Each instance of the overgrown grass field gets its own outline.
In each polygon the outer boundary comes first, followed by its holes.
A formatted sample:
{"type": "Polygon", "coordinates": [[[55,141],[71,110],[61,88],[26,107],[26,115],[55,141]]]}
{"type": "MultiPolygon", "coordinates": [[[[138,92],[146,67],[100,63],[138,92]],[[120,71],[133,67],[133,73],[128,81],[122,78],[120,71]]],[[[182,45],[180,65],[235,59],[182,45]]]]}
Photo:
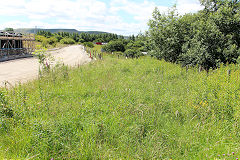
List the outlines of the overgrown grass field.
{"type": "Polygon", "coordinates": [[[223,159],[236,159],[240,154],[240,136],[239,131],[240,113],[240,67],[236,65],[223,66],[219,69],[208,72],[199,72],[194,68],[187,70],[177,65],[145,57],[137,59],[119,59],[105,56],[103,61],[98,61],[76,68],[69,68],[65,66],[57,68],[37,80],[8,89],[1,89],[0,96],[1,100],[0,107],[0,158],[5,159],[106,159],[223,159]]]}

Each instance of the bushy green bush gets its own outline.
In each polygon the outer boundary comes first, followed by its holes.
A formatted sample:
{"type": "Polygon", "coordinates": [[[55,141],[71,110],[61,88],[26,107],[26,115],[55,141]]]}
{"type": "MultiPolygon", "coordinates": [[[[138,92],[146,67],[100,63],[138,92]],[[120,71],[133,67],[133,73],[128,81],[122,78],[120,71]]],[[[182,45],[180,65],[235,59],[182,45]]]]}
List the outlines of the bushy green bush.
{"type": "Polygon", "coordinates": [[[141,56],[142,54],[143,56],[142,52],[138,51],[140,50],[134,49],[128,49],[124,52],[126,57],[135,58],[137,58],[141,56]]]}
{"type": "Polygon", "coordinates": [[[85,42],[83,43],[85,47],[88,47],[93,48],[94,46],[95,45],[91,42],[85,42]]]}
{"type": "Polygon", "coordinates": [[[5,28],[4,31],[7,32],[14,32],[14,29],[12,28],[5,28]]]}
{"type": "Polygon", "coordinates": [[[52,45],[57,43],[58,41],[59,40],[55,37],[51,37],[47,39],[49,44],[52,45]]]}
{"type": "Polygon", "coordinates": [[[125,50],[125,45],[123,41],[124,40],[113,40],[115,41],[110,41],[109,43],[103,46],[103,50],[107,52],[113,52],[117,51],[124,52],[125,50]]]}
{"type": "Polygon", "coordinates": [[[175,7],[166,15],[162,15],[158,9],[156,8],[153,13],[153,19],[149,21],[149,27],[150,25],[149,31],[151,43],[151,49],[155,51],[156,55],[155,56],[159,59],[165,59],[166,61],[175,62],[178,60],[178,57],[181,53],[181,49],[183,38],[182,32],[183,33],[181,29],[182,29],[179,25],[178,20],[179,18],[177,12],[176,14],[176,9],[175,7]]]}
{"type": "Polygon", "coordinates": [[[126,46],[127,51],[129,49],[134,50],[136,53],[136,51],[143,52],[147,52],[147,49],[145,43],[143,42],[146,42],[142,40],[139,40],[135,41],[130,41],[126,46]]]}
{"type": "Polygon", "coordinates": [[[80,39],[78,40],[80,43],[84,43],[86,41],[84,39],[80,39]]]}
{"type": "Polygon", "coordinates": [[[35,38],[36,41],[39,42],[47,41],[47,38],[41,35],[36,35],[35,38]]]}
{"type": "Polygon", "coordinates": [[[55,46],[58,41],[59,40],[55,37],[53,37],[47,38],[41,35],[36,35],[35,38],[36,41],[41,42],[42,46],[45,48],[47,48],[48,45],[52,45],[55,46]]]}
{"type": "Polygon", "coordinates": [[[187,14],[180,17],[176,12],[175,7],[166,14],[161,14],[159,10],[155,9],[153,13],[153,18],[149,21],[149,25],[150,49],[152,50],[151,54],[159,59],[163,59],[167,61],[180,63],[184,66],[188,65],[195,66],[197,65],[207,70],[211,68],[216,68],[222,63],[226,64],[229,63],[235,63],[240,54],[240,14],[239,3],[232,1],[216,1],[210,0],[208,4],[206,0],[202,0],[202,4],[205,4],[205,9],[193,14],[187,14]]]}
{"type": "Polygon", "coordinates": [[[60,40],[60,43],[65,44],[75,44],[75,43],[74,39],[70,38],[64,38],[60,40]]]}

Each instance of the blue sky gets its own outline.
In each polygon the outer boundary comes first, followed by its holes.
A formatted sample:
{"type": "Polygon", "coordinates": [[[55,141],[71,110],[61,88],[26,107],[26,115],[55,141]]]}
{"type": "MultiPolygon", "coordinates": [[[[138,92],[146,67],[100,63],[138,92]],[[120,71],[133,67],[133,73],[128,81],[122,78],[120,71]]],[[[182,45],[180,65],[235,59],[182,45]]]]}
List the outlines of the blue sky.
{"type": "Polygon", "coordinates": [[[201,9],[198,0],[10,0],[1,0],[0,11],[0,29],[3,29],[7,27],[18,28],[32,28],[36,27],[41,28],[66,28],[87,31],[91,31],[93,30],[110,32],[124,35],[137,34],[141,31],[142,32],[148,29],[147,23],[151,16],[152,12],[155,7],[158,7],[160,11],[165,12],[176,3],[179,14],[183,14],[191,12],[195,12],[201,9]]]}

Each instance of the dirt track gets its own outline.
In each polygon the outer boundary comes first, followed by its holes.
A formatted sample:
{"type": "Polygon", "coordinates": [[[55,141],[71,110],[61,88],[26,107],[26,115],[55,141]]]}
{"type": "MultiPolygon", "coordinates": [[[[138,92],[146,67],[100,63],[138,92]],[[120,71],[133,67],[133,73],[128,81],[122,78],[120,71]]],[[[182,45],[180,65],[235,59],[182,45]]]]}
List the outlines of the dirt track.
{"type": "MultiPolygon", "coordinates": [[[[7,81],[8,85],[13,85],[19,82],[25,82],[32,79],[36,78],[38,75],[39,68],[38,59],[33,57],[34,58],[29,58],[13,60],[10,61],[0,62],[0,86],[4,86],[7,81]]],[[[90,62],[91,60],[88,55],[84,52],[82,46],[77,45],[79,46],[74,45],[76,46],[71,46],[60,49],[59,50],[51,51],[50,52],[55,59],[57,61],[61,60],[64,64],[73,66],[76,65],[81,65],[90,62]]]]}

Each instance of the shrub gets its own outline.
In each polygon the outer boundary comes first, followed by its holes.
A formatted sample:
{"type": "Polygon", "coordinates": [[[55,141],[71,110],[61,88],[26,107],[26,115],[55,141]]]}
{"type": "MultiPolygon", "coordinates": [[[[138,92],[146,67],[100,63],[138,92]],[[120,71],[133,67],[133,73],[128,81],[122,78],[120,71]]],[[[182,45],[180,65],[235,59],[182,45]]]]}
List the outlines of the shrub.
{"type": "Polygon", "coordinates": [[[176,12],[176,8],[174,8],[166,15],[162,15],[158,9],[156,8],[153,13],[153,17],[154,18],[149,21],[149,27],[150,25],[149,31],[151,43],[151,49],[155,51],[156,55],[155,56],[159,59],[163,59],[170,62],[176,62],[178,59],[178,57],[181,53],[181,49],[183,41],[184,43],[182,36],[183,36],[183,32],[181,30],[180,23],[178,23],[178,16],[176,12]]]}
{"type": "Polygon", "coordinates": [[[126,57],[135,58],[137,58],[141,56],[142,54],[139,50],[135,49],[128,49],[124,52],[126,57]]]}
{"type": "Polygon", "coordinates": [[[14,32],[14,29],[12,28],[5,28],[4,31],[7,32],[14,32]]]}
{"type": "Polygon", "coordinates": [[[239,3],[236,1],[209,1],[211,3],[204,3],[208,1],[203,0],[203,5],[210,5],[205,7],[205,9],[193,14],[187,14],[183,16],[179,16],[175,11],[175,8],[167,14],[161,14],[159,10],[155,9],[153,13],[153,18],[149,22],[149,34],[151,45],[152,55],[159,59],[163,59],[166,61],[180,63],[184,66],[189,65],[194,66],[198,65],[206,70],[217,68],[222,63],[226,64],[231,63],[236,63],[236,60],[240,54],[240,39],[239,35],[240,27],[240,20],[239,3]]]}
{"type": "Polygon", "coordinates": [[[35,38],[36,41],[40,42],[47,41],[47,38],[41,35],[36,35],[35,38]]]}
{"type": "Polygon", "coordinates": [[[65,44],[75,44],[75,43],[74,39],[70,38],[64,38],[60,40],[60,43],[65,44]]]}
{"type": "Polygon", "coordinates": [[[125,46],[122,40],[113,40],[115,41],[110,41],[109,43],[104,46],[103,45],[103,50],[107,52],[113,52],[117,51],[124,52],[125,50],[125,46]]]}
{"type": "Polygon", "coordinates": [[[84,42],[84,46],[87,47],[93,48],[94,46],[95,45],[91,42],[84,42]]]}
{"type": "Polygon", "coordinates": [[[80,39],[78,40],[80,43],[84,43],[86,41],[84,39],[80,39]]]}
{"type": "Polygon", "coordinates": [[[53,37],[47,38],[41,35],[36,35],[35,38],[36,41],[41,42],[42,46],[42,47],[47,48],[48,45],[53,45],[54,47],[58,40],[56,39],[58,38],[53,37]]]}
{"type": "Polygon", "coordinates": [[[54,37],[51,37],[47,39],[49,44],[52,45],[57,43],[58,41],[58,39],[54,37]]]}

